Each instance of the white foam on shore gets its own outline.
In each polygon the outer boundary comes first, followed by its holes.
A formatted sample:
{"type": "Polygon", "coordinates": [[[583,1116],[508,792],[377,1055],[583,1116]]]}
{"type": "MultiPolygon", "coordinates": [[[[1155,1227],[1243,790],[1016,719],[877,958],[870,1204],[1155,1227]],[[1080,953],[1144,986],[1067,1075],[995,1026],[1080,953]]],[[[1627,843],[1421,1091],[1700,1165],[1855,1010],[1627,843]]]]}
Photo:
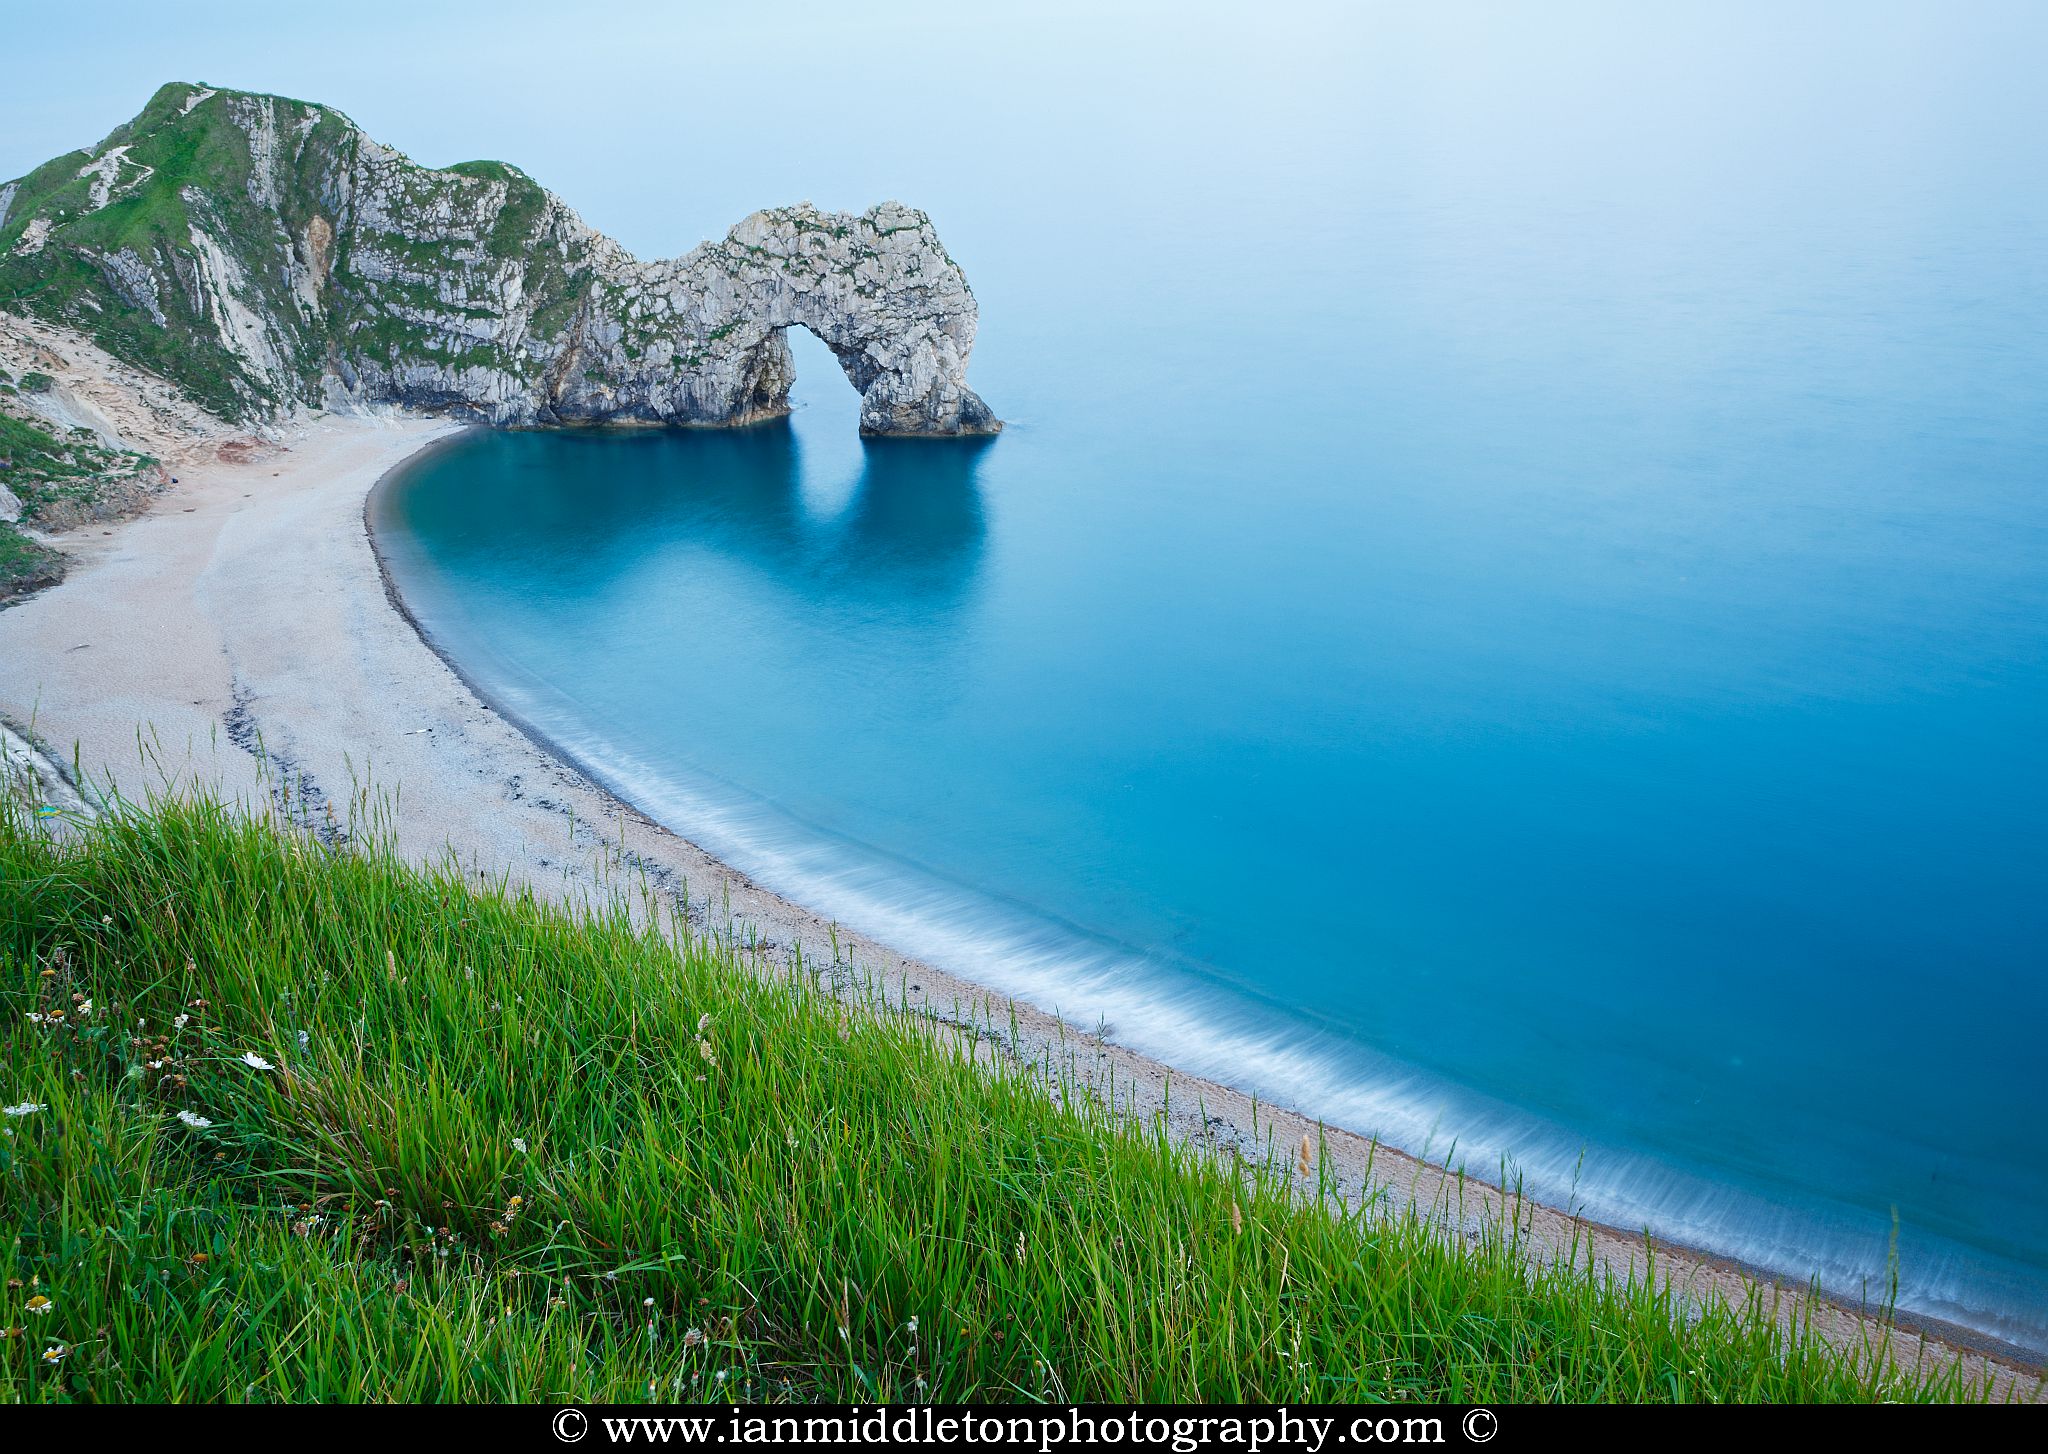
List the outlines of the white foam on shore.
{"type": "MultiPolygon", "coordinates": [[[[1639,1231],[1821,1289],[1846,1303],[1880,1309],[1891,1295],[1892,1225],[1862,1210],[1793,1191],[1755,1189],[1638,1149],[1595,1144],[1540,1116],[1456,1085],[1205,978],[1200,970],[1096,938],[1033,910],[952,882],[941,873],[837,836],[735,785],[650,762],[592,729],[577,704],[544,680],[476,643],[466,643],[465,676],[485,666],[492,704],[621,799],[774,892],[908,956],[1026,1003],[1159,1062],[1498,1185],[1516,1186],[1538,1202],[1626,1231],[1639,1231]]],[[[2048,1351],[2048,1272],[1908,1225],[1898,1232],[1897,1308],[1993,1336],[2031,1351],[2048,1351]]]]}
{"type": "MultiPolygon", "coordinates": [[[[1881,1307],[1890,1295],[1891,1225],[1862,1211],[1810,1197],[1769,1195],[1638,1150],[1591,1144],[1559,1125],[1398,1062],[1251,999],[1206,983],[1198,973],[1106,943],[798,822],[779,809],[722,783],[685,780],[564,722],[573,712],[543,710],[542,732],[621,799],[773,890],[900,952],[1036,1006],[1085,1033],[1109,1026],[1107,1038],[1178,1070],[1232,1087],[1498,1185],[1504,1180],[1540,1202],[1624,1230],[1638,1230],[1822,1289],[1845,1302],[1881,1307]]],[[[2048,1272],[1907,1226],[1899,1232],[1897,1308],[1980,1331],[2031,1350],[2048,1349],[2048,1272]]]]}

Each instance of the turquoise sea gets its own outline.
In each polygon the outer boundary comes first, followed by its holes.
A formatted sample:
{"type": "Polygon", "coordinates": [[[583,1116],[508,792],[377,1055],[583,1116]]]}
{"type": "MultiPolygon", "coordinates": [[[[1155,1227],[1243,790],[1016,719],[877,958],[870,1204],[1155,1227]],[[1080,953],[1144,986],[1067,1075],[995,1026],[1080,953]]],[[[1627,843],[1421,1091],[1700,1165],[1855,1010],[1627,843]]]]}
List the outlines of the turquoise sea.
{"type": "Polygon", "coordinates": [[[815,201],[860,207],[886,184],[928,209],[983,305],[971,381],[1011,426],[989,443],[861,442],[852,392],[821,345],[801,335],[796,415],[742,432],[477,433],[420,461],[379,496],[379,542],[424,629],[490,695],[656,816],[799,901],[1170,1061],[1486,1173],[1508,1161],[1531,1190],[1614,1221],[1882,1298],[1894,1243],[1901,1304],[2043,1347],[2048,1335],[2048,165],[2048,102],[2018,57],[2048,37],[2034,10],[1944,27],[1941,6],[1704,7],[1695,26],[1604,8],[1577,31],[1537,33],[1524,7],[1472,32],[1348,11],[1291,46],[1174,50],[1135,96],[1030,71],[991,70],[968,123],[930,128],[918,165],[877,179],[821,143],[815,201]]]}

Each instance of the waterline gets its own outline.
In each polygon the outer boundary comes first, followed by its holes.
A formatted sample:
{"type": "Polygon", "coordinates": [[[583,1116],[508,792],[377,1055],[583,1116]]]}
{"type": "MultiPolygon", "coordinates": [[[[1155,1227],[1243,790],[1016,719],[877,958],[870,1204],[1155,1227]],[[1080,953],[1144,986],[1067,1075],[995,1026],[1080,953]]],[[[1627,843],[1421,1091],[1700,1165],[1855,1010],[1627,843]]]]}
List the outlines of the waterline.
{"type": "Polygon", "coordinates": [[[1802,1285],[1810,1283],[1853,1308],[1898,1310],[1983,1333],[2035,1354],[2048,1350],[2048,1276],[1919,1229],[1904,1234],[1851,1208],[1784,1190],[1769,1196],[1638,1151],[1589,1143],[1553,1123],[1390,1059],[1284,1008],[1212,982],[1200,966],[1166,961],[950,881],[935,868],[858,845],[731,783],[656,767],[592,730],[549,686],[492,653],[463,665],[414,617],[423,635],[495,709],[614,796],[776,893],[912,958],[1047,1011],[1078,1032],[1099,1036],[1180,1072],[1235,1089],[1588,1220],[1628,1232],[1632,1229],[1802,1285]]]}

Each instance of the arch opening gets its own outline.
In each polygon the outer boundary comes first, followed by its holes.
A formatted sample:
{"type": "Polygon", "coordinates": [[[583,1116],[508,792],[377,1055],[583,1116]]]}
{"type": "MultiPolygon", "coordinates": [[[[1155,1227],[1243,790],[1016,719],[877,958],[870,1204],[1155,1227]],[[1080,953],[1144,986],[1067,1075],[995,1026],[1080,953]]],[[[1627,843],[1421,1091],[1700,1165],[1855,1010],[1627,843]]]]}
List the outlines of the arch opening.
{"type": "Polygon", "coordinates": [[[775,331],[788,369],[787,407],[809,410],[838,422],[842,418],[850,425],[857,424],[866,390],[880,371],[864,353],[836,350],[805,323],[795,322],[775,331]]]}

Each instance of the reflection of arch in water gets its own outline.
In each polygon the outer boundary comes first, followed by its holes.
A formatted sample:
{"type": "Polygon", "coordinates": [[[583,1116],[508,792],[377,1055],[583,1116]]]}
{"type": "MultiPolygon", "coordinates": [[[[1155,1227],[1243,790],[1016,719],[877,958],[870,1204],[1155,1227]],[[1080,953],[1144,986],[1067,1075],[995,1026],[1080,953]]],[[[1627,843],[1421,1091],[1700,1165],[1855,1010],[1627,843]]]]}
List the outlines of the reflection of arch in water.
{"type": "MultiPolygon", "coordinates": [[[[994,441],[986,436],[951,439],[863,439],[861,470],[847,504],[832,516],[816,516],[805,505],[801,444],[786,419],[742,430],[677,432],[666,439],[657,466],[647,472],[662,493],[655,509],[664,530],[740,559],[791,584],[867,596],[900,595],[941,600],[961,593],[977,572],[986,527],[977,476],[979,460],[994,441]]],[[[611,528],[646,528],[645,516],[611,528]]]]}
{"type": "Polygon", "coordinates": [[[635,472],[635,485],[651,494],[656,525],[665,536],[693,540],[781,575],[808,552],[808,541],[815,528],[803,504],[801,446],[786,417],[738,429],[672,431],[664,434],[635,472]]]}
{"type": "Polygon", "coordinates": [[[964,595],[978,571],[986,527],[976,472],[991,438],[863,439],[860,472],[845,506],[821,516],[805,504],[803,449],[787,418],[745,428],[483,434],[446,460],[427,465],[420,490],[405,487],[403,510],[438,541],[437,551],[477,572],[549,578],[556,589],[601,590],[643,568],[665,542],[686,543],[744,563],[792,590],[883,603],[889,596],[942,607],[964,595]]]}
{"type": "Polygon", "coordinates": [[[977,572],[986,528],[977,475],[980,458],[994,442],[985,436],[954,439],[863,439],[863,466],[851,500],[836,522],[829,557],[850,589],[932,597],[958,594],[977,572]]]}

